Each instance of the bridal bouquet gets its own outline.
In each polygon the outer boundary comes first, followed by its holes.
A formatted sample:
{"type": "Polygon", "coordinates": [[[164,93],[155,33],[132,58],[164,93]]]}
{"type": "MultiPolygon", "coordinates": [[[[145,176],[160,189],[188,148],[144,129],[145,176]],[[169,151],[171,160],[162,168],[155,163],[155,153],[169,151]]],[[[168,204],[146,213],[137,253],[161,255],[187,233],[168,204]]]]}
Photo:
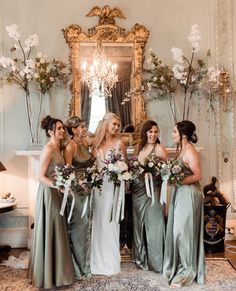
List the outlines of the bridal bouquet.
{"type": "Polygon", "coordinates": [[[144,170],[144,173],[149,173],[153,175],[155,177],[160,177],[161,172],[161,168],[163,161],[153,153],[145,159],[144,164],[142,166],[144,170]]]}
{"type": "Polygon", "coordinates": [[[82,186],[85,185],[85,187],[89,189],[96,188],[101,192],[102,185],[103,181],[101,172],[98,169],[95,163],[92,167],[88,167],[85,172],[83,176],[83,180],[81,182],[82,186]]]}
{"type": "Polygon", "coordinates": [[[160,172],[162,179],[165,177],[166,177],[169,183],[172,184],[180,184],[183,180],[185,176],[185,174],[183,168],[182,168],[177,160],[167,160],[167,161],[162,163],[161,167],[160,172]]]}
{"type": "Polygon", "coordinates": [[[121,180],[122,181],[127,181],[131,179],[131,175],[129,171],[128,170],[128,166],[125,160],[123,153],[118,149],[111,149],[108,154],[108,158],[103,161],[105,165],[102,171],[104,175],[105,173],[108,177],[108,182],[112,182],[116,185],[120,185],[121,180]]]}
{"type": "Polygon", "coordinates": [[[60,215],[64,215],[65,208],[67,203],[68,196],[71,195],[72,197],[72,201],[70,211],[68,217],[68,223],[70,220],[72,215],[75,202],[75,199],[74,194],[71,188],[71,187],[76,185],[77,183],[74,167],[73,166],[65,165],[56,165],[54,169],[54,180],[53,184],[64,192],[62,204],[61,203],[60,215]]]}
{"type": "Polygon", "coordinates": [[[70,187],[71,187],[72,184],[76,184],[76,180],[75,171],[73,166],[65,165],[56,165],[54,169],[54,180],[53,184],[60,189],[64,189],[70,187]]]}
{"type": "Polygon", "coordinates": [[[128,161],[128,168],[132,178],[130,179],[134,180],[139,179],[140,175],[142,175],[144,171],[144,169],[140,163],[139,162],[137,158],[138,157],[131,157],[128,161]]]}
{"type": "Polygon", "coordinates": [[[124,219],[125,192],[125,181],[131,180],[132,176],[128,170],[128,166],[126,162],[125,163],[125,158],[122,152],[118,148],[114,148],[108,151],[107,158],[103,161],[105,165],[102,170],[102,173],[108,176],[108,181],[114,183],[114,191],[113,196],[114,194],[113,204],[111,214],[111,221],[118,223],[124,219]]]}

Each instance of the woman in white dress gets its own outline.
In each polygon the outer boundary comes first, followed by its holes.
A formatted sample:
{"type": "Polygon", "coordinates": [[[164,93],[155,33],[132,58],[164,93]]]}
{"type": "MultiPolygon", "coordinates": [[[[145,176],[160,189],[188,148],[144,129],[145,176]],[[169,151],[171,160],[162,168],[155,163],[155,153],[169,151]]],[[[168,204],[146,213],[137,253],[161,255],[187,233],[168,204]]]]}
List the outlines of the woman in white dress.
{"type": "MultiPolygon", "coordinates": [[[[114,184],[108,181],[108,177],[104,176],[101,194],[98,190],[95,193],[92,228],[91,251],[91,273],[93,274],[112,275],[120,272],[120,254],[119,237],[120,225],[113,221],[111,221],[111,215],[113,203],[114,184]]],[[[94,146],[94,152],[99,170],[105,166],[103,162],[111,149],[118,148],[122,151],[125,156],[126,152],[125,145],[119,138],[120,126],[120,118],[113,113],[107,113],[104,117],[96,131],[94,146]]]]}

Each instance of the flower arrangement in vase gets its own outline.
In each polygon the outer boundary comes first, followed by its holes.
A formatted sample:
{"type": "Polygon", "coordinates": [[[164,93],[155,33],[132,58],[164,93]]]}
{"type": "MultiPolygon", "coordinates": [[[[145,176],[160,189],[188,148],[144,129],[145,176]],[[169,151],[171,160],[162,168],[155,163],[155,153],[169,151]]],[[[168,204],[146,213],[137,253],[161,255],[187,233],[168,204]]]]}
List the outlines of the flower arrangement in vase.
{"type": "Polygon", "coordinates": [[[32,53],[39,44],[38,36],[35,34],[31,35],[23,42],[21,41],[21,37],[16,24],[11,24],[10,26],[6,26],[6,30],[10,38],[13,38],[16,42],[10,50],[12,57],[0,56],[0,80],[1,84],[16,85],[24,91],[25,95],[25,99],[27,118],[30,133],[31,143],[35,144],[39,143],[39,121],[41,116],[42,102],[42,96],[49,92],[52,88],[54,86],[61,84],[67,84],[69,79],[70,71],[70,66],[58,60],[49,61],[46,56],[40,53],[37,55],[35,59],[32,57],[32,53]],[[33,89],[35,89],[35,85],[40,94],[37,106],[37,114],[34,114],[32,98],[31,94],[33,89]]]}
{"type": "MultiPolygon", "coordinates": [[[[202,95],[206,100],[207,104],[207,113],[211,109],[214,113],[214,102],[218,102],[223,101],[223,110],[227,111],[227,97],[232,91],[230,81],[229,73],[223,69],[219,70],[210,65],[211,53],[209,49],[206,54],[207,61],[196,57],[196,54],[200,51],[199,41],[201,38],[200,32],[197,25],[192,25],[190,33],[188,37],[192,47],[191,54],[189,58],[183,53],[182,49],[174,47],[171,50],[175,63],[172,68],[164,64],[153,50],[149,48],[149,55],[147,61],[149,68],[143,70],[143,82],[142,93],[146,92],[146,97],[147,101],[151,101],[155,99],[161,100],[166,99],[168,100],[172,117],[175,124],[180,119],[184,120],[189,118],[191,105],[193,100],[193,96],[198,96],[202,95]],[[183,107],[179,117],[177,111],[176,101],[177,94],[182,91],[183,97],[183,107]]],[[[126,93],[122,103],[129,102],[131,98],[135,98],[138,93],[135,88],[126,93]]]]}

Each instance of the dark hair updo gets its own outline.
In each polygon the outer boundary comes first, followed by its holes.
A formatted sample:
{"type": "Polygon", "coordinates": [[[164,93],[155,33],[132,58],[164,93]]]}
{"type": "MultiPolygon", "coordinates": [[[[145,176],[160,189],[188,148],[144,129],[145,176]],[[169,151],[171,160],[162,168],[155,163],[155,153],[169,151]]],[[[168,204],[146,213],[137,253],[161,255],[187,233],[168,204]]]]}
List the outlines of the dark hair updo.
{"type": "Polygon", "coordinates": [[[47,137],[51,137],[50,136],[48,132],[50,130],[52,130],[54,133],[56,128],[56,123],[59,122],[61,122],[63,125],[63,122],[59,119],[54,118],[49,115],[46,116],[46,117],[42,119],[41,124],[41,128],[45,130],[46,134],[47,137]]]}
{"type": "Polygon", "coordinates": [[[193,143],[197,143],[198,139],[198,137],[195,131],[196,131],[196,127],[193,122],[186,120],[182,120],[184,121],[178,122],[177,121],[176,126],[179,132],[180,136],[180,141],[182,141],[183,135],[185,135],[189,141],[193,143]]]}

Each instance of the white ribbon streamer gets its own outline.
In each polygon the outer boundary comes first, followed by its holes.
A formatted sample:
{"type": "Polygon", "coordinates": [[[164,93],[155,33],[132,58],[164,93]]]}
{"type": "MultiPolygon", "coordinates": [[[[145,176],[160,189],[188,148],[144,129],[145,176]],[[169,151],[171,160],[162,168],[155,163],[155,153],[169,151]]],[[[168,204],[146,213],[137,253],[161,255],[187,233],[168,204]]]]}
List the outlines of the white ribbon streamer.
{"type": "Polygon", "coordinates": [[[65,209],[67,202],[68,196],[71,195],[72,197],[72,201],[69,215],[67,220],[69,224],[73,211],[75,202],[74,192],[73,194],[73,192],[70,187],[71,187],[71,181],[69,181],[65,189],[62,202],[60,211],[60,215],[64,216],[65,209]]]}
{"type": "Polygon", "coordinates": [[[154,190],[153,181],[152,174],[150,173],[145,173],[145,177],[144,175],[145,181],[146,193],[149,198],[151,198],[151,206],[153,206],[155,199],[154,194],[154,190]]]}
{"type": "Polygon", "coordinates": [[[70,190],[70,194],[72,197],[72,201],[69,215],[67,220],[68,222],[69,223],[71,219],[74,207],[75,203],[75,198],[74,194],[72,190],[70,190]]]}
{"type": "Polygon", "coordinates": [[[88,204],[88,198],[89,200],[88,194],[87,196],[84,203],[82,212],[81,217],[82,219],[86,211],[88,204]]]}
{"type": "Polygon", "coordinates": [[[124,214],[125,196],[125,181],[123,180],[119,186],[115,186],[114,193],[113,205],[112,212],[112,221],[118,223],[124,219],[124,214]]]}
{"type": "Polygon", "coordinates": [[[167,194],[168,188],[167,190],[169,176],[167,175],[166,175],[162,177],[161,193],[160,194],[160,202],[163,206],[164,203],[167,204],[167,194]]]}
{"type": "Polygon", "coordinates": [[[86,197],[83,207],[82,213],[81,216],[82,219],[85,213],[86,213],[86,209],[87,209],[89,203],[90,209],[92,209],[92,206],[95,193],[95,188],[94,186],[91,190],[90,194],[86,197]],[[90,200],[89,198],[90,195],[90,200]]]}

